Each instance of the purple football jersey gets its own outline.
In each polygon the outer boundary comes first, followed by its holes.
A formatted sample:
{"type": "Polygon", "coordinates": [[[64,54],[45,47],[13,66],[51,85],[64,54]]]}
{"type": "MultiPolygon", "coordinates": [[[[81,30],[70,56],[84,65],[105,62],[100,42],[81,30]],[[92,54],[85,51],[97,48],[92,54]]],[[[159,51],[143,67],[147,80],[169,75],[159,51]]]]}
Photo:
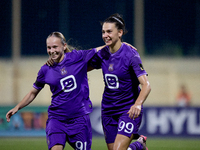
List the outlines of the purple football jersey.
{"type": "Polygon", "coordinates": [[[33,87],[39,90],[43,88],[45,84],[48,84],[52,93],[52,99],[51,104],[48,109],[48,118],[56,118],[60,120],[66,120],[64,119],[74,118],[92,112],[92,104],[89,97],[89,89],[87,75],[87,64],[89,60],[93,57],[96,52],[96,48],[91,50],[74,50],[71,52],[65,54],[64,59],[60,63],[56,63],[50,67],[46,65],[42,66],[38,73],[36,81],[33,85],[33,87]]]}
{"type": "Polygon", "coordinates": [[[105,87],[102,102],[102,114],[105,115],[115,115],[123,113],[127,113],[130,108],[135,102],[139,94],[140,90],[138,78],[142,75],[146,75],[147,74],[142,65],[142,62],[138,53],[135,49],[133,49],[125,44],[122,44],[119,50],[113,54],[109,52],[109,47],[107,46],[98,52],[91,62],[91,66],[92,66],[97,69],[102,68],[105,85],[105,87]]]}

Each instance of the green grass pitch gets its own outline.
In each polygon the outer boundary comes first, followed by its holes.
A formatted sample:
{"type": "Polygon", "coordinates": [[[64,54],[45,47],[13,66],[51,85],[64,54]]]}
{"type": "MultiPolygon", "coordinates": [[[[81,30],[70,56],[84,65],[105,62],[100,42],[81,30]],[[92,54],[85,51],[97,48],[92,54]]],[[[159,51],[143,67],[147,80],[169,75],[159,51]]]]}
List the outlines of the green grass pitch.
{"type": "MultiPolygon", "coordinates": [[[[192,139],[180,138],[182,139],[174,138],[154,138],[148,137],[147,142],[147,146],[149,149],[150,150],[200,150],[200,139],[194,138],[196,139],[192,139]]],[[[3,138],[5,137],[0,137],[0,150],[43,150],[48,149],[47,146],[45,137],[31,137],[33,138],[25,137],[9,137],[3,138]]],[[[104,139],[102,138],[93,137],[93,139],[92,150],[106,150],[107,148],[104,139]]],[[[73,150],[67,143],[65,149],[66,150],[73,150]]]]}

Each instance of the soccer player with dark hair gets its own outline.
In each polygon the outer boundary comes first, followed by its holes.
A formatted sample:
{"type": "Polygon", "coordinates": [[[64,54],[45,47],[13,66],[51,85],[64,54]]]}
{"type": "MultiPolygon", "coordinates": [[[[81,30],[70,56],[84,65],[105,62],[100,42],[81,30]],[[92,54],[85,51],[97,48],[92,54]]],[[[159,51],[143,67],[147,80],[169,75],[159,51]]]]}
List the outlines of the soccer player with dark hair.
{"type": "Polygon", "coordinates": [[[102,123],[105,136],[106,143],[109,150],[147,150],[146,143],[146,136],[140,136],[137,141],[131,144],[132,139],[134,139],[138,136],[138,132],[142,119],[143,108],[143,104],[151,90],[149,82],[147,78],[147,73],[144,69],[139,54],[136,49],[132,48],[126,44],[122,43],[122,37],[126,32],[125,23],[122,17],[118,14],[114,14],[107,18],[102,24],[102,37],[106,45],[107,46],[99,51],[91,61],[90,64],[93,68],[99,69],[102,68],[105,85],[102,102],[102,123]],[[140,84],[142,88],[139,87],[140,84]]]}

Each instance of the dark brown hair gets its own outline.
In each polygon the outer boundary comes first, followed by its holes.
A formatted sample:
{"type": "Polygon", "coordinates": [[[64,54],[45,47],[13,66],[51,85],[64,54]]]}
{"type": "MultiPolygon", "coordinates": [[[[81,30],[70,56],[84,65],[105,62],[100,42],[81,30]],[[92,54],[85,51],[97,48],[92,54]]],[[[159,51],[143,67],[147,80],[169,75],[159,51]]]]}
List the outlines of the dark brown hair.
{"type": "Polygon", "coordinates": [[[125,23],[122,17],[122,16],[117,13],[115,14],[114,14],[110,16],[106,19],[104,20],[105,21],[100,24],[103,25],[105,23],[115,23],[117,29],[119,30],[123,30],[123,34],[124,36],[127,32],[126,28],[125,27],[125,23]]]}

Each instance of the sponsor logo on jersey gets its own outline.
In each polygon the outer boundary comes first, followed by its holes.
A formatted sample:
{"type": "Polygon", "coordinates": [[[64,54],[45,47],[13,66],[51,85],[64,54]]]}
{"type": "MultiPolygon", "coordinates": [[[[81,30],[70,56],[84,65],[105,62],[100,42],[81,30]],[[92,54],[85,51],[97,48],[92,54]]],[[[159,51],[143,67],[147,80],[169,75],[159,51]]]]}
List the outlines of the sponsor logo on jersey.
{"type": "Polygon", "coordinates": [[[112,74],[105,74],[105,80],[108,87],[108,88],[113,89],[118,89],[119,88],[119,84],[118,77],[116,75],[112,74]]]}
{"type": "Polygon", "coordinates": [[[68,75],[70,76],[67,76],[61,79],[60,82],[62,89],[64,92],[70,92],[77,88],[77,85],[75,77],[72,75],[68,75]]]}

